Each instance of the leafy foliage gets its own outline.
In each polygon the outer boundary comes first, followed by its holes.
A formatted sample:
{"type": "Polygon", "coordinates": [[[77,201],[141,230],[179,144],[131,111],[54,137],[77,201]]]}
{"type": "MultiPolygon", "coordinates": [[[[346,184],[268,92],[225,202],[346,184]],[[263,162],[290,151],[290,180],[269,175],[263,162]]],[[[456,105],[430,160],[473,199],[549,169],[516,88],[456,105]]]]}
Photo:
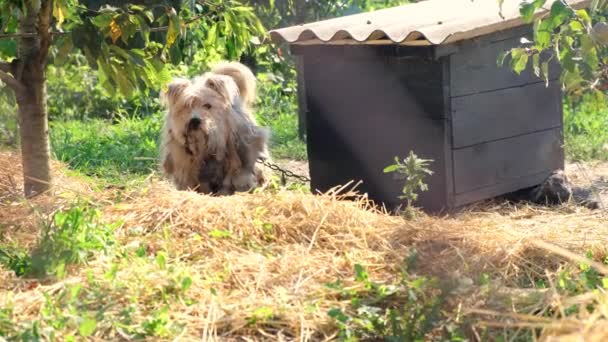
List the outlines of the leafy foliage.
{"type": "MultiPolygon", "coordinates": [[[[115,6],[103,6],[99,8],[84,5],[75,0],[53,1],[54,30],[58,32],[48,61],[56,67],[62,66],[79,50],[90,66],[98,71],[98,82],[110,95],[117,91],[128,97],[138,91],[157,89],[168,81],[168,75],[165,71],[165,62],[180,63],[185,57],[184,51],[217,47],[228,58],[235,59],[255,40],[259,41],[265,30],[251,8],[233,0],[197,1],[191,9],[184,8],[179,14],[173,6],[173,1],[154,2],[154,6],[120,2],[116,2],[115,6]],[[158,32],[167,32],[163,37],[153,36],[158,32]]],[[[13,33],[18,32],[18,22],[23,19],[24,9],[18,0],[1,0],[0,6],[3,10],[0,25],[2,32],[13,33]]],[[[1,40],[0,58],[10,60],[17,57],[15,40],[1,40]]],[[[91,0],[83,2],[90,5],[91,0]]]]}
{"type": "MultiPolygon", "coordinates": [[[[543,17],[536,16],[546,4],[546,0],[523,1],[520,7],[520,13],[526,22],[534,22],[534,37],[533,42],[522,40],[522,45],[507,52],[511,57],[511,68],[518,73],[524,70],[530,60],[536,74],[544,79],[549,80],[549,63],[554,59],[562,65],[561,81],[570,95],[579,96],[588,91],[600,93],[604,90],[607,83],[606,64],[608,56],[608,28],[605,22],[606,11],[608,2],[601,0],[594,0],[588,9],[583,8],[579,9],[571,6],[564,0],[557,0],[552,3],[547,15],[543,17]]],[[[505,54],[498,59],[504,60],[505,54]]]]}

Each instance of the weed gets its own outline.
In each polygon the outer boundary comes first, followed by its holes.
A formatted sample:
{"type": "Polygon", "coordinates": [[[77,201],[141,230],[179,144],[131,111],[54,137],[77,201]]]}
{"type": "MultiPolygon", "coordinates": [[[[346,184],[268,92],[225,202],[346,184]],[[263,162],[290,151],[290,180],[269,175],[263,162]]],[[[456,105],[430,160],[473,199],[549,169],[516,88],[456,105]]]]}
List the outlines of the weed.
{"type": "Polygon", "coordinates": [[[253,325],[263,323],[273,318],[274,316],[272,309],[268,307],[260,307],[256,309],[252,312],[252,313],[248,320],[248,325],[253,325]]]}
{"type": "Polygon", "coordinates": [[[408,157],[400,161],[398,157],[395,157],[395,163],[386,167],[383,173],[396,173],[395,179],[404,180],[404,183],[402,193],[398,198],[406,200],[405,214],[408,216],[412,216],[412,203],[418,199],[418,191],[424,191],[428,190],[428,186],[424,182],[424,178],[428,175],[432,175],[433,173],[428,167],[429,163],[433,160],[421,159],[416,156],[413,151],[410,151],[408,157]]]}
{"type": "MultiPolygon", "coordinates": [[[[578,295],[599,289],[608,290],[608,277],[602,277],[600,273],[597,270],[586,263],[579,263],[577,269],[572,269],[572,267],[567,267],[559,271],[556,276],[558,289],[570,296],[578,295]]],[[[593,259],[593,255],[591,251],[587,251],[586,255],[587,259],[591,260],[593,259]]]]}
{"type": "MultiPolygon", "coordinates": [[[[378,339],[382,338],[387,341],[412,341],[423,340],[429,333],[435,329],[441,318],[439,310],[442,303],[442,292],[439,288],[436,279],[412,276],[405,270],[401,273],[399,278],[393,284],[380,284],[372,281],[367,271],[360,265],[354,265],[355,280],[359,287],[345,289],[340,279],[333,283],[327,284],[328,288],[338,291],[343,298],[350,300],[347,309],[337,308],[332,308],[328,313],[340,330],[340,339],[348,341],[355,341],[359,339],[378,339]]],[[[455,332],[450,334],[455,342],[459,335],[455,332]]]]}
{"type": "Polygon", "coordinates": [[[99,211],[77,204],[66,210],[56,212],[49,222],[45,223],[42,228],[40,237],[37,244],[29,254],[23,249],[7,246],[0,246],[0,263],[13,271],[19,276],[35,276],[40,277],[51,276],[63,277],[68,266],[75,264],[85,264],[98,251],[107,251],[113,248],[115,244],[113,233],[114,225],[108,225],[101,222],[99,211]]]}
{"type": "Polygon", "coordinates": [[[22,276],[31,270],[32,264],[31,256],[25,249],[13,246],[0,246],[0,264],[11,270],[18,276],[22,276]]]}

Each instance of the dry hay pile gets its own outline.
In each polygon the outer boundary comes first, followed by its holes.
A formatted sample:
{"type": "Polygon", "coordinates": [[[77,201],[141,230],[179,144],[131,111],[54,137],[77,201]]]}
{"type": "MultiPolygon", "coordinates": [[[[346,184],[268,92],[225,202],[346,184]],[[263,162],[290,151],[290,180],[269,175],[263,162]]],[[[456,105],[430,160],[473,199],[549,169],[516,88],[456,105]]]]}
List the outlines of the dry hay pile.
{"type": "MultiPolygon", "coordinates": [[[[546,277],[546,272],[555,272],[563,260],[579,258],[586,250],[593,250],[598,261],[605,257],[608,236],[605,213],[567,205],[556,209],[487,203],[480,207],[452,217],[436,218],[422,215],[411,222],[369,209],[364,199],[357,201],[341,201],[334,193],[320,196],[284,191],[213,198],[192,193],[174,191],[163,182],[152,181],[147,188],[132,194],[129,200],[103,207],[104,218],[109,221],[122,221],[116,234],[128,253],[144,245],[148,254],[154,256],[163,251],[167,253],[170,266],[162,272],[146,263],[119,265],[116,282],[128,285],[107,293],[108,297],[127,306],[126,298],[139,298],[142,308],[135,316],[142,319],[163,305],[156,290],[166,288],[168,279],[177,279],[170,269],[185,271],[193,281],[188,294],[189,301],[179,301],[171,307],[170,318],[186,325],[179,337],[183,340],[250,338],[257,340],[321,340],[334,338],[337,330],[326,314],[330,308],[347,306],[348,302],[326,287],[326,283],[342,279],[346,287],[354,288],[362,286],[354,282],[353,266],[359,263],[368,270],[371,278],[380,283],[391,283],[396,279],[405,257],[414,247],[418,252],[420,261],[414,271],[419,274],[434,275],[457,285],[449,299],[448,307],[487,326],[530,327],[544,328],[543,338],[553,341],[608,340],[608,296],[604,293],[590,293],[572,298],[558,297],[553,290],[517,289],[530,278],[546,277]],[[582,307],[591,302],[597,305],[594,314],[581,313],[566,319],[545,318],[531,315],[551,307],[560,309],[576,303],[582,307]],[[261,307],[271,313],[262,324],[251,324],[261,307]],[[493,281],[491,289],[477,285],[481,273],[489,274],[493,281]]],[[[0,280],[5,290],[12,290],[11,302],[23,320],[30,319],[39,312],[44,303],[43,291],[55,293],[65,284],[86,283],[91,271],[103,279],[112,261],[100,256],[85,269],[74,270],[65,281],[41,285],[17,278],[8,272],[0,273],[0,280]]],[[[18,172],[11,155],[2,154],[0,162],[0,197],[16,191],[6,181],[9,168],[13,175],[18,172]]],[[[21,219],[31,205],[13,201],[16,210],[3,211],[12,205],[2,204],[0,218],[2,223],[21,219]]],[[[103,335],[111,326],[98,326],[98,340],[120,337],[103,335]]],[[[9,300],[8,296],[0,296],[0,306],[9,300]]],[[[601,271],[608,272],[602,264],[594,264],[601,271]]],[[[59,185],[69,180],[58,177],[59,185]]]]}

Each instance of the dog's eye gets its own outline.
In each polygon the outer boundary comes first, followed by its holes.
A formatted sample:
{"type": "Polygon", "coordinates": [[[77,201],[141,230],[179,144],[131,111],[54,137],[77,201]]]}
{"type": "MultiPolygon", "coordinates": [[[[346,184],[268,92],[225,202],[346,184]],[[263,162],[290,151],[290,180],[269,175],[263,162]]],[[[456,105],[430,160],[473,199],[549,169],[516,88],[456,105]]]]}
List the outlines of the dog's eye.
{"type": "Polygon", "coordinates": [[[212,106],[211,104],[204,104],[203,107],[204,108],[208,110],[209,110],[213,107],[212,106]]]}

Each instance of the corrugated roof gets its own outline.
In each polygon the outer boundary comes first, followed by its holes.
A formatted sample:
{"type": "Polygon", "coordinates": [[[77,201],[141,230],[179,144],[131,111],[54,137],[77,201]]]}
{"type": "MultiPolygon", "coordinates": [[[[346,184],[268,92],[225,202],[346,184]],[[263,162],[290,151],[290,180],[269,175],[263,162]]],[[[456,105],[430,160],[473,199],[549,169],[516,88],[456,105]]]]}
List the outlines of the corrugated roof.
{"type": "MultiPolygon", "coordinates": [[[[502,18],[499,13],[498,0],[428,0],[420,2],[387,9],[341,17],[333,19],[269,31],[274,42],[303,43],[327,43],[331,44],[340,43],[398,43],[408,45],[427,44],[438,45],[479,36],[497,31],[522,25],[523,21],[519,13],[519,6],[523,0],[505,0],[502,9],[502,18]]],[[[573,7],[580,8],[588,5],[591,0],[565,0],[573,7]]],[[[555,0],[548,0],[543,8],[548,9],[555,0]]],[[[542,15],[546,10],[540,10],[536,15],[542,15]]]]}

